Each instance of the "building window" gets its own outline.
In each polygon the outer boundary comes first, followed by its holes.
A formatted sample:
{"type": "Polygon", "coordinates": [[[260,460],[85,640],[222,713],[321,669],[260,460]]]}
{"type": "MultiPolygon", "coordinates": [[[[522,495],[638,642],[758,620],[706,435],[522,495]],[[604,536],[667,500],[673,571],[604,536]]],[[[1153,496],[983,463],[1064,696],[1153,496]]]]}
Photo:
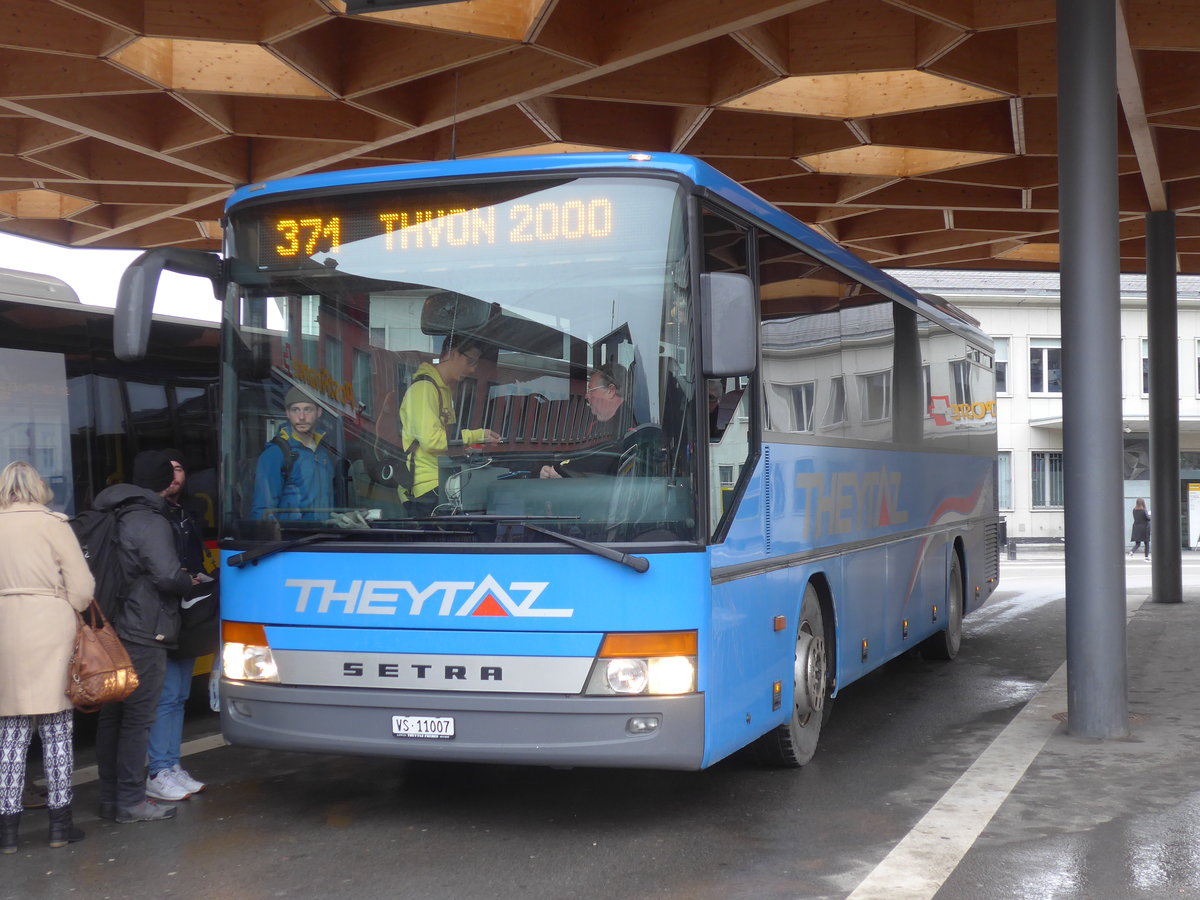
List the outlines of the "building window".
{"type": "Polygon", "coordinates": [[[305,295],[300,298],[299,320],[301,343],[301,358],[305,364],[314,369],[319,368],[318,352],[320,297],[316,295],[305,295]]]}
{"type": "Polygon", "coordinates": [[[1141,391],[1143,396],[1148,396],[1150,392],[1149,353],[1148,339],[1143,338],[1141,341],[1141,361],[1142,383],[1141,391]]]}
{"type": "Polygon", "coordinates": [[[815,388],[815,382],[785,385],[775,384],[770,386],[783,403],[787,413],[788,422],[782,424],[787,431],[795,433],[809,433],[813,431],[815,388]]]}
{"type": "Polygon", "coordinates": [[[1063,507],[1063,453],[1059,451],[1034,451],[1032,455],[1031,482],[1032,508],[1063,507]]]}
{"type": "Polygon", "coordinates": [[[1030,394],[1061,394],[1061,343],[1059,339],[1030,339],[1030,394]]]}
{"type": "Polygon", "coordinates": [[[830,427],[842,424],[845,420],[845,397],[844,376],[839,375],[831,377],[829,384],[829,396],[822,424],[826,427],[830,427]]]}
{"type": "Polygon", "coordinates": [[[325,340],[325,368],[332,378],[335,384],[339,385],[344,377],[342,349],[341,341],[335,337],[329,336],[325,340]]]}
{"type": "Polygon", "coordinates": [[[1012,471],[1011,467],[1012,457],[1012,451],[998,451],[998,458],[997,477],[998,505],[1001,510],[1013,510],[1012,489],[1012,471]]]}
{"type": "Polygon", "coordinates": [[[891,406],[891,370],[859,375],[862,418],[863,422],[874,422],[883,421],[889,418],[891,406]]]}
{"type": "Polygon", "coordinates": [[[971,373],[971,364],[965,360],[955,360],[951,362],[951,369],[953,393],[953,403],[958,404],[969,404],[973,402],[970,379],[971,373]]]}
{"type": "Polygon", "coordinates": [[[1009,394],[1007,383],[1007,367],[1009,347],[1009,338],[994,338],[994,366],[996,394],[1009,394]]]}

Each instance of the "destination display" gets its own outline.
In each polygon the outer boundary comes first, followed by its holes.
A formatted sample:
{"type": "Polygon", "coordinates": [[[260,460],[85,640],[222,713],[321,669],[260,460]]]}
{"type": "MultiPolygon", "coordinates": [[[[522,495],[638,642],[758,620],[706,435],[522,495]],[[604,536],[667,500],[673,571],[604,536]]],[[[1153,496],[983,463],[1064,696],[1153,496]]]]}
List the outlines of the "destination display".
{"type": "Polygon", "coordinates": [[[266,208],[259,216],[250,216],[252,252],[259,270],[290,269],[315,259],[326,265],[337,262],[351,244],[384,255],[429,251],[528,248],[538,245],[571,245],[579,247],[615,240],[622,243],[637,240],[636,223],[646,216],[646,203],[636,192],[607,190],[612,182],[582,179],[516,195],[512,187],[482,186],[474,193],[458,189],[436,192],[423,191],[415,196],[400,192],[338,199],[312,198],[266,208]]]}

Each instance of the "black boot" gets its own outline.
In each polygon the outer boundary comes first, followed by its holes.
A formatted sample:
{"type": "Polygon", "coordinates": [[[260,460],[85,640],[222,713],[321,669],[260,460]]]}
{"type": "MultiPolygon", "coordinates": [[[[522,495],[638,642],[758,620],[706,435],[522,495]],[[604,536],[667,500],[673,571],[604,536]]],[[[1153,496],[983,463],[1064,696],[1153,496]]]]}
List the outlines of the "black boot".
{"type": "Polygon", "coordinates": [[[21,812],[0,815],[0,853],[7,854],[15,853],[18,848],[18,831],[21,812]]]}
{"type": "Polygon", "coordinates": [[[71,806],[56,809],[52,808],[49,811],[49,846],[53,848],[59,848],[73,842],[78,842],[84,838],[84,832],[73,824],[71,806]]]}

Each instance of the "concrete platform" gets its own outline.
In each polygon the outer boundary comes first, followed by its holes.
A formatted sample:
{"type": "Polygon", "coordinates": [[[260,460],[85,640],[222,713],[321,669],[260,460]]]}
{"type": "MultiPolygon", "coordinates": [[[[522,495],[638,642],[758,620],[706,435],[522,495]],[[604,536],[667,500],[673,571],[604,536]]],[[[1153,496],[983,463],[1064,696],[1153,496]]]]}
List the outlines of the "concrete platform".
{"type": "Polygon", "coordinates": [[[1086,898],[1090,900],[1129,900],[1133,898],[1200,897],[1200,587],[1190,587],[1180,604],[1155,604],[1148,599],[1144,588],[1130,593],[1127,635],[1128,736],[1103,741],[1077,738],[1067,732],[1068,689],[1065,664],[930,813],[851,896],[852,900],[936,898],[942,900],[1012,900],[1016,898],[1086,898]]]}

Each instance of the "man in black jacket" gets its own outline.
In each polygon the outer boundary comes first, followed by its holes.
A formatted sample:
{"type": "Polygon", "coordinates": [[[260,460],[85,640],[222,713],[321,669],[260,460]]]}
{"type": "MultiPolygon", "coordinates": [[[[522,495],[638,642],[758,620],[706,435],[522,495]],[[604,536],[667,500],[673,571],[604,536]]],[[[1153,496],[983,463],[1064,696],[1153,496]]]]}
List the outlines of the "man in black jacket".
{"type": "Polygon", "coordinates": [[[102,706],[95,740],[100,786],[100,816],[124,824],[168,818],[176,814],[173,806],[158,804],[147,797],[145,763],[148,740],[162,688],[168,650],[175,646],[180,624],[180,601],[192,590],[193,578],[181,567],[165,496],[175,477],[170,458],[160,451],[143,451],[133,459],[133,485],[119,484],[105,489],[97,496],[93,507],[102,511],[122,509],[118,527],[122,561],[128,586],[113,623],[134,664],[140,682],[137,690],[124,701],[102,706]]]}
{"type": "Polygon", "coordinates": [[[205,784],[192,776],[180,763],[180,748],[187,701],[197,657],[216,652],[218,636],[216,581],[206,573],[202,520],[194,508],[186,491],[187,473],[183,454],[177,449],[167,448],[164,452],[172,462],[175,474],[173,483],[164,493],[180,562],[189,575],[202,581],[182,603],[181,625],[176,648],[168,651],[163,687],[153,724],[149,732],[147,797],[172,802],[187,799],[193,794],[204,790],[205,784]]]}

